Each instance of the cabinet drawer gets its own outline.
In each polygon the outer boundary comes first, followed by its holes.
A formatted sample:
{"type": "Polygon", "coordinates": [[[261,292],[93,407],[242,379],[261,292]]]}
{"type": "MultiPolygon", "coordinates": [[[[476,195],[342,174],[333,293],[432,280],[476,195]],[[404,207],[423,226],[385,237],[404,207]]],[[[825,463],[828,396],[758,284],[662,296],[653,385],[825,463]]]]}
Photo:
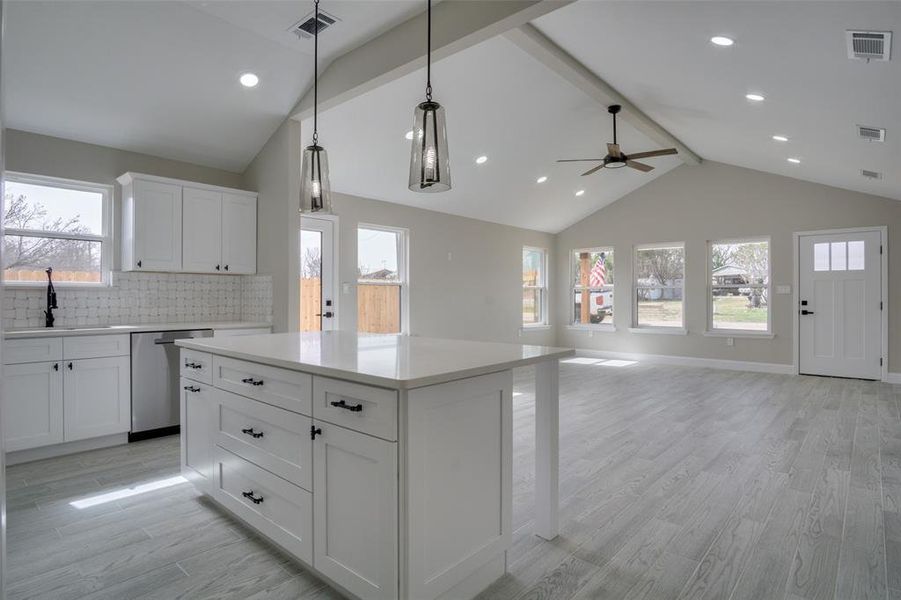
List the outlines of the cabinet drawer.
{"type": "Polygon", "coordinates": [[[67,359],[100,358],[118,356],[125,356],[130,354],[130,334],[117,334],[115,335],[103,335],[68,337],[63,339],[63,358],[67,359]]]}
{"type": "Polygon", "coordinates": [[[45,338],[21,339],[8,340],[3,342],[3,364],[16,364],[37,362],[56,361],[61,360],[63,355],[62,342],[61,338],[49,337],[45,338]]]}
{"type": "Polygon", "coordinates": [[[212,355],[208,353],[182,348],[180,356],[180,376],[194,380],[203,383],[212,384],[212,355]]]}
{"type": "Polygon", "coordinates": [[[213,356],[213,386],[226,390],[295,412],[311,415],[312,378],[309,374],[218,356],[213,356]]]}
{"type": "Polygon", "coordinates": [[[214,468],[214,482],[213,497],[229,510],[307,564],[312,564],[312,494],[272,474],[227,450],[217,446],[214,468]]]}
{"type": "Polygon", "coordinates": [[[214,433],[220,446],[307,490],[312,490],[312,442],[310,438],[311,418],[221,390],[214,390],[215,405],[214,433]]]}
{"type": "Polygon", "coordinates": [[[314,377],[314,387],[313,417],[318,419],[392,441],[397,440],[397,391],[390,390],[321,377],[314,377]]]}

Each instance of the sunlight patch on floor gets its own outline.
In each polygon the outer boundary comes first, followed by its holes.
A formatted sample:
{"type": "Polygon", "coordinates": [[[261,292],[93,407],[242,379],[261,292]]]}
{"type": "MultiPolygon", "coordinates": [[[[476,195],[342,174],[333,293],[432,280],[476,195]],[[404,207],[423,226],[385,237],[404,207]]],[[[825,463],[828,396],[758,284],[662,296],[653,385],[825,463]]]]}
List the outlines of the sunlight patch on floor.
{"type": "Polygon", "coordinates": [[[599,366],[612,367],[626,367],[638,364],[639,361],[618,359],[602,359],[583,357],[576,357],[559,361],[562,363],[599,366]]]}
{"type": "Polygon", "coordinates": [[[174,477],[153,481],[128,488],[120,489],[70,502],[69,504],[78,509],[83,509],[118,500],[170,487],[184,483],[187,483],[187,479],[179,475],[174,477]]]}

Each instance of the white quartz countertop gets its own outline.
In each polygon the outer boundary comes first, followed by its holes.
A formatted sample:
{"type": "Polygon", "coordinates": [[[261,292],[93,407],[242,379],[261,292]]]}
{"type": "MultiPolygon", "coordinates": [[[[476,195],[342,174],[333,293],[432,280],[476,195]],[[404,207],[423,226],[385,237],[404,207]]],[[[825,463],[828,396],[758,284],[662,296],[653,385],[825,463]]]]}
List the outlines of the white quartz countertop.
{"type": "Polygon", "coordinates": [[[233,322],[194,322],[160,323],[125,325],[65,327],[14,329],[4,330],[4,339],[19,339],[49,337],[59,337],[114,334],[153,331],[166,331],[208,329],[220,330],[225,329],[240,329],[263,328],[271,327],[271,323],[259,322],[231,321],[233,322]]]}
{"type": "Polygon", "coordinates": [[[318,333],[286,333],[186,340],[179,340],[175,343],[182,347],[253,362],[394,389],[410,389],[509,369],[574,355],[574,349],[539,346],[440,339],[400,335],[366,334],[333,331],[318,333]]]}

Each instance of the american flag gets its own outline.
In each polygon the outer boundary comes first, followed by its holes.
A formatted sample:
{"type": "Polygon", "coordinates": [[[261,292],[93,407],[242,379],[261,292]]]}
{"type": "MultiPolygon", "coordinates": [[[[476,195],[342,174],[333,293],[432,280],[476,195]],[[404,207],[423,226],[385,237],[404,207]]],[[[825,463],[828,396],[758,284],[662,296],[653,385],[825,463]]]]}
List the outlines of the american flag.
{"type": "Polygon", "coordinates": [[[590,287],[595,288],[606,286],[606,279],[607,273],[605,265],[605,254],[601,253],[592,269],[591,269],[589,277],[589,283],[590,287]]]}

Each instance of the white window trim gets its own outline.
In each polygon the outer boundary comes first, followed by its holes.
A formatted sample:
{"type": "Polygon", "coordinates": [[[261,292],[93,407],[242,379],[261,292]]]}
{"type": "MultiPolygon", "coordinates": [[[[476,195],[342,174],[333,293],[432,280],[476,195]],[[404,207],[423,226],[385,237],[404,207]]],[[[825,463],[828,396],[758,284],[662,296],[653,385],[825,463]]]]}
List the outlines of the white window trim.
{"type": "Polygon", "coordinates": [[[773,298],[772,267],[772,249],[770,236],[757,236],[755,237],[731,238],[711,240],[707,241],[707,323],[704,335],[710,337],[730,337],[771,339],[775,337],[772,330],[773,323],[772,302],[773,298]],[[716,244],[727,244],[758,243],[767,242],[767,299],[767,327],[766,331],[718,328],[713,327],[712,274],[712,246],[716,244]]]}
{"type": "MultiPolygon", "coordinates": [[[[631,301],[632,319],[632,326],[628,329],[632,333],[656,333],[676,335],[687,335],[688,331],[685,322],[688,304],[686,291],[687,287],[688,262],[685,242],[662,242],[633,245],[632,256],[632,297],[631,301]],[[681,248],[683,253],[682,302],[681,324],[677,326],[640,325],[638,321],[637,278],[637,255],[639,251],[653,249],[665,249],[668,248],[681,248]]],[[[673,286],[660,286],[664,288],[673,286]]]]}
{"type": "MultiPolygon", "coordinates": [[[[108,287],[112,284],[111,278],[113,247],[113,185],[11,171],[6,171],[4,175],[5,181],[83,191],[102,193],[102,231],[101,235],[89,234],[67,234],[25,229],[4,228],[3,235],[19,235],[23,236],[93,241],[101,243],[101,282],[80,282],[54,281],[54,288],[87,288],[108,287]]],[[[4,281],[4,286],[12,288],[42,288],[46,286],[46,282],[4,281]]]]}
{"type": "MultiPolygon", "coordinates": [[[[566,303],[569,305],[573,302],[572,295],[575,291],[576,286],[573,277],[575,270],[575,252],[582,252],[594,253],[599,252],[613,252],[615,261],[616,254],[614,246],[595,246],[597,247],[577,248],[572,248],[569,252],[568,293],[571,299],[566,303]]],[[[575,322],[575,317],[571,308],[567,308],[570,312],[568,322],[567,329],[572,330],[588,330],[598,332],[616,332],[615,322],[593,324],[589,323],[585,324],[575,322]]],[[[616,314],[617,299],[616,292],[616,285],[614,282],[614,319],[616,314]]],[[[614,262],[614,279],[616,278],[616,265],[614,262]]]]}
{"type": "Polygon", "coordinates": [[[545,248],[530,246],[523,246],[522,251],[535,251],[540,253],[541,259],[540,269],[541,271],[541,281],[539,286],[527,286],[523,285],[523,289],[535,289],[539,290],[540,316],[540,321],[536,323],[529,323],[521,322],[521,329],[526,330],[550,329],[549,320],[548,301],[549,297],[548,274],[547,270],[548,266],[548,250],[545,248]]]}
{"type": "MultiPolygon", "coordinates": [[[[374,281],[365,281],[356,280],[356,285],[400,285],[400,308],[401,312],[400,325],[401,329],[400,334],[405,335],[410,335],[410,324],[409,261],[409,229],[405,228],[357,222],[357,233],[361,229],[366,229],[389,232],[396,234],[397,244],[398,274],[400,278],[400,282],[374,281]]],[[[359,264],[359,249],[357,246],[355,258],[356,264],[359,264]]],[[[360,239],[357,234],[356,240],[360,239]]]]}

